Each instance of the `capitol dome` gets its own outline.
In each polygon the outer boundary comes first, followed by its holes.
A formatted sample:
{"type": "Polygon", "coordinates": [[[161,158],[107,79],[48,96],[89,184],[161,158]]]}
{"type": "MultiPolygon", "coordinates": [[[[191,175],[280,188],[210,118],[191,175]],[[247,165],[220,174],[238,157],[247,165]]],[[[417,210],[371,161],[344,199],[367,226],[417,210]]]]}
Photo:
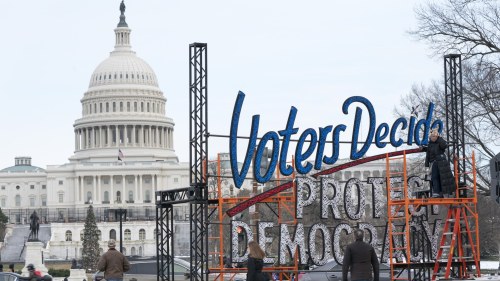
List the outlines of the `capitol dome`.
{"type": "Polygon", "coordinates": [[[158,87],[157,77],[151,67],[143,60],[136,56],[134,52],[112,52],[110,57],[106,59],[97,66],[90,79],[89,88],[95,86],[115,84],[130,84],[149,85],[158,87]]]}
{"type": "Polygon", "coordinates": [[[132,50],[130,36],[131,30],[125,20],[125,6],[123,2],[120,7],[120,21],[114,30],[115,44],[110,56],[99,64],[91,75],[88,89],[81,100],[82,108],[82,117],[76,120],[74,124],[75,142],[75,153],[69,160],[73,162],[111,162],[117,160],[118,150],[126,156],[127,161],[159,161],[178,162],[173,145],[173,137],[174,123],[172,119],[166,116],[166,99],[158,85],[157,78],[152,68],[132,50]]]}

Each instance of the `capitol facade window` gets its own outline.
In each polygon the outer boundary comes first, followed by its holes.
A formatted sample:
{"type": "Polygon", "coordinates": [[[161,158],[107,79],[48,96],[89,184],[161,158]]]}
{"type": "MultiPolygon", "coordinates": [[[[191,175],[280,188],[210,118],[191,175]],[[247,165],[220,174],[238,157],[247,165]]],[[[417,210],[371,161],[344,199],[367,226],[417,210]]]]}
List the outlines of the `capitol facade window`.
{"type": "Polygon", "coordinates": [[[65,234],[65,241],[72,241],[72,232],[69,230],[67,230],[65,234]]]}
{"type": "Polygon", "coordinates": [[[125,229],[124,234],[124,240],[131,240],[131,233],[130,229],[125,229]]]}

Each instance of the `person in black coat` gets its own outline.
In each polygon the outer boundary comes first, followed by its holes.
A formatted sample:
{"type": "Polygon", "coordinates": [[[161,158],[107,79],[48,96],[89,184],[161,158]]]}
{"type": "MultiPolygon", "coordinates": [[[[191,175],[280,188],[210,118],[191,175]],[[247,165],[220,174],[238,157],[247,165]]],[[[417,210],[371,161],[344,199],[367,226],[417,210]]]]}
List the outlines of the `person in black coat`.
{"type": "Polygon", "coordinates": [[[425,167],[430,167],[432,191],[432,197],[437,198],[444,198],[443,193],[447,193],[451,194],[455,189],[455,181],[452,173],[445,153],[448,146],[447,142],[441,137],[440,137],[437,129],[432,129],[429,136],[428,146],[423,150],[426,151],[425,167]]]}
{"type": "Polygon", "coordinates": [[[268,275],[262,272],[263,264],[263,260],[265,256],[265,252],[261,249],[258,243],[254,241],[250,241],[248,244],[249,254],[247,264],[247,269],[248,269],[246,281],[269,281],[268,275]]]}
{"type": "Polygon", "coordinates": [[[355,241],[347,246],[344,252],[344,256],[342,270],[342,281],[347,281],[349,270],[351,273],[351,280],[355,281],[358,280],[368,280],[379,281],[379,264],[377,256],[373,247],[369,244],[363,241],[364,231],[360,229],[355,229],[353,233],[354,235],[355,241]]]}

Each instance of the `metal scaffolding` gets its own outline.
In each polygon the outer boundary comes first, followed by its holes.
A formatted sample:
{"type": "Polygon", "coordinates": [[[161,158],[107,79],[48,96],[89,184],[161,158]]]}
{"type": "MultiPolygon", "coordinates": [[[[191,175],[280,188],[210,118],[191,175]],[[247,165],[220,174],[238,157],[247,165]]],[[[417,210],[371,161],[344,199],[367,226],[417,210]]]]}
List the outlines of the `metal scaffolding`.
{"type": "Polygon", "coordinates": [[[208,239],[206,222],[208,218],[208,195],[207,182],[203,168],[207,168],[202,164],[208,159],[208,116],[207,93],[207,43],[192,43],[189,47],[190,70],[189,68],[190,110],[190,185],[189,189],[190,193],[190,251],[191,271],[190,276],[191,280],[208,280],[208,239]]]}
{"type": "Polygon", "coordinates": [[[462,172],[466,170],[466,154],[465,147],[464,122],[463,107],[462,77],[461,54],[448,54],[444,58],[445,99],[446,125],[446,135],[448,143],[452,146],[448,151],[448,158],[450,161],[455,157],[461,159],[458,163],[458,170],[461,175],[459,178],[459,183],[466,183],[467,175],[462,172]]]}
{"type": "Polygon", "coordinates": [[[190,280],[203,281],[208,279],[208,260],[207,256],[208,248],[207,226],[208,196],[207,183],[204,170],[204,163],[207,159],[208,151],[208,129],[207,121],[208,117],[207,94],[207,43],[194,43],[189,45],[190,74],[189,78],[190,102],[189,110],[190,116],[190,183],[189,187],[174,190],[160,191],[156,192],[157,258],[158,281],[174,280],[174,258],[173,205],[185,203],[190,203],[190,259],[191,263],[190,274],[190,280]]]}

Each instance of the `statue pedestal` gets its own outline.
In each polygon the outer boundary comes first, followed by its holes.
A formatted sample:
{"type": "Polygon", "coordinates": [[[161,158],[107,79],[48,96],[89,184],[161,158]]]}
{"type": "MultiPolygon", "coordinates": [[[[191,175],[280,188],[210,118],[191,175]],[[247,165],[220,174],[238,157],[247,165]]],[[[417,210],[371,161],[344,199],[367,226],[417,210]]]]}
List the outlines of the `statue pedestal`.
{"type": "Polygon", "coordinates": [[[78,281],[87,280],[87,276],[84,269],[70,269],[70,276],[68,277],[68,281],[78,281]]]}
{"type": "Polygon", "coordinates": [[[48,272],[48,270],[43,263],[42,253],[44,248],[42,247],[44,246],[43,242],[38,241],[34,241],[32,242],[26,242],[25,247],[25,265],[23,269],[22,270],[22,275],[25,276],[29,276],[28,269],[27,271],[27,266],[28,264],[32,264],[35,266],[35,270],[41,271],[42,275],[46,275],[48,272]]]}

